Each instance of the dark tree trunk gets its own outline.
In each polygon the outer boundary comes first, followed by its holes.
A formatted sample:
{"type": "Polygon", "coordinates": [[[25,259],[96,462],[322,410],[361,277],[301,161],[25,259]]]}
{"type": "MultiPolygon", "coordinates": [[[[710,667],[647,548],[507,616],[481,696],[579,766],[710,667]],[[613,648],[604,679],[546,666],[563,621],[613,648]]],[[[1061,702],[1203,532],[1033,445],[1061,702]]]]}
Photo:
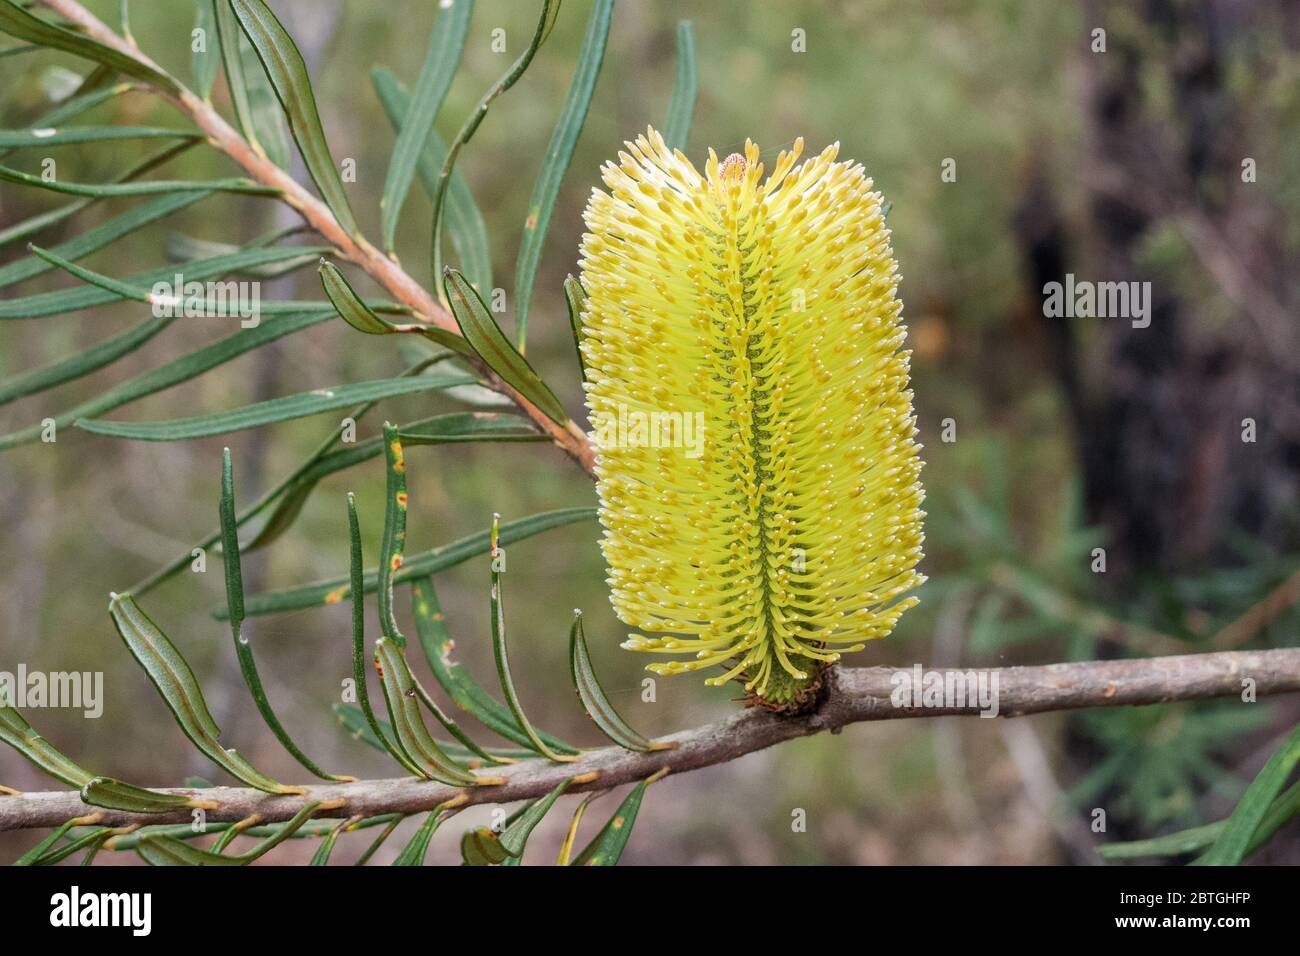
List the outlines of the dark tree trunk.
{"type": "Polygon", "coordinates": [[[1297,13],[1287,5],[1155,0],[1137,6],[1140,21],[1114,15],[1127,4],[1089,3],[1081,39],[1087,143],[1079,172],[1086,192],[1082,222],[1068,223],[1044,175],[1036,176],[1026,191],[1016,226],[1033,294],[1072,271],[1079,280],[1151,282],[1150,326],[1138,329],[1125,318],[1046,319],[1051,355],[1073,420],[1089,519],[1106,529],[1110,582],[1131,582],[1143,572],[1176,573],[1234,562],[1237,533],[1282,549],[1296,549],[1300,456],[1300,343],[1295,316],[1300,290],[1280,214],[1259,184],[1242,182],[1242,160],[1252,156],[1261,177],[1281,175],[1274,153],[1282,148],[1252,94],[1267,80],[1268,62],[1254,48],[1261,36],[1276,33],[1295,43],[1297,13]],[[1195,283],[1151,262],[1151,242],[1173,234],[1181,244],[1195,283]],[[1086,44],[1094,25],[1106,29],[1107,52],[1094,54],[1086,44]],[[1229,61],[1247,66],[1248,81],[1227,84],[1229,61]],[[1242,441],[1246,418],[1255,422],[1255,442],[1242,441]],[[1152,88],[1169,90],[1169,105],[1153,102],[1152,88]]]}

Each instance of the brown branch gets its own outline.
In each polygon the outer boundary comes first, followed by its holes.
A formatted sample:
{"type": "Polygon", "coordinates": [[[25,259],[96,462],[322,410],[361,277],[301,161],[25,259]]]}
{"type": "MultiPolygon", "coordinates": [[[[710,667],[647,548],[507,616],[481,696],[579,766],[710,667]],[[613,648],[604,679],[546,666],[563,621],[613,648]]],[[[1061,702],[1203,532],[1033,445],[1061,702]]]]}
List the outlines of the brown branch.
{"type": "MultiPolygon", "coordinates": [[[[255,148],[210,105],[178,82],[179,94],[143,84],[171,103],[208,136],[209,144],[224,153],[245,170],[253,180],[279,190],[281,199],[301,215],[310,227],[333,246],[339,255],[361,268],[400,303],[412,309],[417,318],[460,336],[460,329],[450,313],[394,260],[384,255],[361,235],[348,234],[325,204],[255,148]]],[[[595,450],[583,432],[572,421],[561,427],[506,383],[502,381],[482,362],[475,363],[491,387],[512,399],[529,418],[589,474],[594,476],[595,450]]],[[[80,29],[84,34],[154,69],[164,72],[153,60],[73,0],[39,0],[44,5],[80,29]]]]}
{"type": "MultiPolygon", "coordinates": [[[[210,821],[239,821],[256,813],[263,822],[286,821],[309,800],[344,801],[321,816],[349,817],[427,811],[463,792],[466,804],[507,803],[542,796],[567,778],[595,772],[591,781],[569,787],[571,792],[603,789],[643,779],[667,767],[674,774],[719,764],[791,739],[839,729],[857,722],[949,715],[978,716],[983,706],[977,702],[938,707],[896,705],[891,699],[902,673],[913,674],[912,668],[871,667],[830,670],[823,697],[816,709],[806,715],[785,718],[754,707],[712,724],[663,738],[677,745],[672,749],[640,754],[612,747],[584,752],[576,763],[555,764],[536,759],[492,771],[506,778],[505,784],[463,790],[411,778],[306,786],[304,796],[270,796],[254,789],[219,787],[199,791],[179,789],[166,791],[198,795],[219,805],[206,813],[210,821]]],[[[1245,679],[1253,679],[1257,696],[1300,691],[1300,649],[1279,649],[1003,668],[937,669],[945,679],[974,675],[994,686],[999,717],[1094,707],[1139,705],[1241,695],[1245,679]]],[[[56,826],[88,811],[76,792],[34,792],[0,798],[0,830],[56,826]]],[[[189,813],[143,814],[92,808],[103,815],[103,826],[189,821],[189,813]]]]}

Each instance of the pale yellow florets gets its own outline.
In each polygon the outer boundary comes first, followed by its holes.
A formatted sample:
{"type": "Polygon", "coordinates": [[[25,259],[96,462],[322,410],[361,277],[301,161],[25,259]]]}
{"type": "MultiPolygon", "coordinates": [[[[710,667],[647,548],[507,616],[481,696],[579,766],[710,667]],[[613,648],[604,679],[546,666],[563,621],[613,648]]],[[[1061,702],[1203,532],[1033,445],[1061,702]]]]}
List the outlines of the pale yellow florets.
{"type": "Polygon", "coordinates": [[[621,621],[658,636],[631,635],[625,648],[691,656],[650,666],[664,675],[722,664],[716,684],[743,675],[754,694],[781,704],[808,686],[825,664],[891,631],[923,578],[914,570],[922,556],[922,492],[896,271],[879,199],[859,165],[835,161],[838,145],[796,166],[803,142],[780,154],[766,180],[757,145],[721,163],[711,149],[703,176],[652,129],[602,170],[608,193],[593,189],[582,247],[582,280],[588,299],[582,334],[587,396],[599,455],[597,475],[612,600],[621,621]]]}

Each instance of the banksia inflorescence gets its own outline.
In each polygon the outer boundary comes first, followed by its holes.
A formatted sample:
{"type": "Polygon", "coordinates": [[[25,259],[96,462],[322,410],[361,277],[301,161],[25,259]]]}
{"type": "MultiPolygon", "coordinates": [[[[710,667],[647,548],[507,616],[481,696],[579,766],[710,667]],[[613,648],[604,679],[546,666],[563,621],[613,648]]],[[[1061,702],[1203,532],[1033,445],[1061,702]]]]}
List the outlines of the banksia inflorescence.
{"type": "Polygon", "coordinates": [[[836,161],[837,145],[796,166],[803,141],[780,153],[767,180],[755,144],[721,162],[711,149],[704,175],[652,129],[602,170],[609,193],[592,190],[580,263],[587,300],[581,328],[587,395],[598,453],[598,488],[613,606],[623,623],[658,636],[631,634],[624,648],[694,657],[649,665],[662,675],[719,666],[711,685],[742,678],[752,699],[777,709],[798,709],[813,698],[823,671],[843,653],[890,633],[924,579],[915,569],[922,556],[922,491],[896,271],[880,200],[859,164],[836,161]]]}

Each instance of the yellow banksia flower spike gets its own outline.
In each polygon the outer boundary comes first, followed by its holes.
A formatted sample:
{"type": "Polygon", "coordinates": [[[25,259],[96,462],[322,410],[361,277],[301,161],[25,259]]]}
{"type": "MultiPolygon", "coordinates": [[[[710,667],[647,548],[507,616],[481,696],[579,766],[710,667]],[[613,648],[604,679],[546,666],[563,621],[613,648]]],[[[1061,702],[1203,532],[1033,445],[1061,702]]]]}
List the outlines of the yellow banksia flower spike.
{"type": "Polygon", "coordinates": [[[838,144],[798,165],[803,140],[779,154],[767,179],[755,144],[721,162],[711,149],[703,175],[652,128],[601,170],[608,193],[595,188],[586,210],[581,265],[586,298],[581,335],[611,598],[620,621],[644,632],[628,635],[626,649],[688,658],[654,663],[648,669],[663,674],[718,667],[710,685],[740,678],[753,700],[776,709],[797,709],[813,700],[826,667],[868,640],[886,636],[916,599],[923,539],[921,470],[894,260],[878,194],[858,163],[836,161],[838,144]]]}

